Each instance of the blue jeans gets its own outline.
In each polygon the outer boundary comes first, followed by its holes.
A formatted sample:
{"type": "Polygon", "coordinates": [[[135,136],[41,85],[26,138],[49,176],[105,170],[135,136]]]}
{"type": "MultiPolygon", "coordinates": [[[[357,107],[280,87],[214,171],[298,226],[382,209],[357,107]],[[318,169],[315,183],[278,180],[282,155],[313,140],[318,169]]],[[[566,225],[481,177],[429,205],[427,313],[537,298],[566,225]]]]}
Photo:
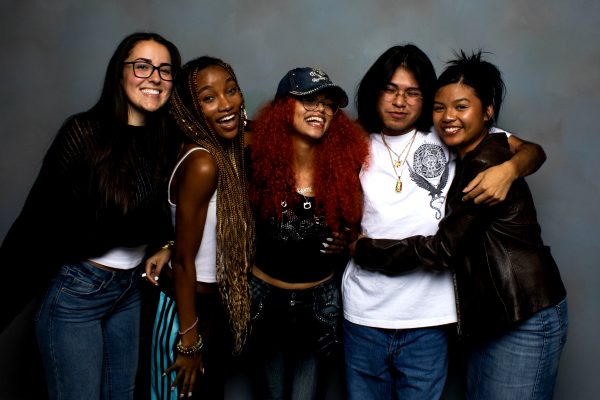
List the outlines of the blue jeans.
{"type": "Polygon", "coordinates": [[[76,264],[63,265],[58,273],[52,280],[36,316],[36,328],[38,341],[45,369],[49,398],[63,400],[132,399],[138,360],[141,298],[140,293],[140,268],[116,272],[98,268],[86,262],[76,264]]]}
{"type": "Polygon", "coordinates": [[[558,304],[541,310],[500,337],[472,347],[468,358],[467,399],[501,400],[518,399],[539,400],[552,398],[561,353],[567,338],[568,320],[568,309],[567,300],[565,299],[558,304]]]}
{"type": "Polygon", "coordinates": [[[363,400],[374,399],[378,400],[383,399],[439,399],[442,393],[447,375],[448,354],[448,335],[447,326],[407,329],[385,329],[362,326],[344,320],[344,347],[346,382],[349,399],[363,400]]]}
{"type": "Polygon", "coordinates": [[[251,358],[250,363],[257,375],[254,379],[260,399],[315,399],[322,397],[327,381],[327,375],[330,371],[331,355],[339,341],[340,293],[333,279],[309,289],[301,290],[286,290],[275,287],[251,275],[249,281],[252,294],[252,315],[251,358]]]}

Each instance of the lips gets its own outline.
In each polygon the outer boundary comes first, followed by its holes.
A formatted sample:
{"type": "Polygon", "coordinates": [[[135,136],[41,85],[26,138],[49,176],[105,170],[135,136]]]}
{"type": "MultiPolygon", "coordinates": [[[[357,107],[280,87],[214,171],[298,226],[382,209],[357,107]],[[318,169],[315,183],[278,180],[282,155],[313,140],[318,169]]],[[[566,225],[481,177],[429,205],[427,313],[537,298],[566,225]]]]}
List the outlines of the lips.
{"type": "Polygon", "coordinates": [[[148,88],[143,88],[142,87],[141,92],[147,95],[150,95],[157,96],[160,94],[160,90],[156,89],[148,88]]]}
{"type": "Polygon", "coordinates": [[[320,116],[310,116],[306,118],[305,119],[306,123],[312,126],[318,127],[321,128],[325,125],[325,118],[320,116]]]}
{"type": "Polygon", "coordinates": [[[225,128],[231,129],[236,127],[237,126],[236,119],[237,114],[233,113],[235,114],[229,114],[216,120],[215,122],[225,128]]]}
{"type": "Polygon", "coordinates": [[[462,128],[461,126],[445,126],[447,127],[442,127],[442,132],[447,135],[454,135],[459,132],[462,128]]]}

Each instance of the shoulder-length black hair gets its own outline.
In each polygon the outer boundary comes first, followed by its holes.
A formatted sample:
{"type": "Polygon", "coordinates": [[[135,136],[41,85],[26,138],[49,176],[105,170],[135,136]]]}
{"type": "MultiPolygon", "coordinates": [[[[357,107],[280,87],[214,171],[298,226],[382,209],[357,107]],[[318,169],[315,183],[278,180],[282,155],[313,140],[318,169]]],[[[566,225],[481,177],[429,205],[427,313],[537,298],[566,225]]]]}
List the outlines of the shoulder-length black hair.
{"type": "Polygon", "coordinates": [[[377,112],[378,100],[382,90],[389,82],[398,67],[406,68],[413,74],[423,95],[422,109],[421,114],[415,124],[416,129],[426,132],[430,130],[432,125],[432,106],[436,76],[434,67],[425,53],[413,44],[392,46],[381,55],[369,69],[359,84],[355,101],[359,121],[368,132],[380,132],[383,128],[381,120],[377,112]]]}
{"type": "Polygon", "coordinates": [[[437,81],[436,90],[449,84],[460,83],[471,87],[481,102],[483,110],[492,104],[494,111],[494,115],[487,121],[486,126],[491,127],[497,122],[505,93],[505,87],[500,70],[494,64],[482,60],[482,51],[473,52],[469,56],[462,50],[455,53],[456,59],[449,61],[446,68],[442,73],[437,81]]]}

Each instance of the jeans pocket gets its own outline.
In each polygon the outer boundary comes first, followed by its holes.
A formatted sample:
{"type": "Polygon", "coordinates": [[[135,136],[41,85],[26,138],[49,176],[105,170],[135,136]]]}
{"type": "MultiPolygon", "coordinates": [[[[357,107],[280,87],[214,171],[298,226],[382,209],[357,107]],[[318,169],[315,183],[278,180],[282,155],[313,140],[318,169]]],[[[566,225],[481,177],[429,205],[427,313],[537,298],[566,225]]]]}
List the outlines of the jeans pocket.
{"type": "Polygon", "coordinates": [[[93,266],[89,266],[84,263],[79,264],[69,265],[66,269],[65,278],[61,287],[61,291],[68,294],[79,296],[91,295],[101,290],[105,285],[105,280],[93,273],[93,266]]]}
{"type": "Polygon", "coordinates": [[[316,321],[314,329],[316,343],[318,351],[325,354],[329,354],[333,349],[334,345],[340,342],[339,338],[340,316],[341,309],[340,305],[339,292],[334,288],[331,290],[316,300],[314,304],[314,317],[316,321]]]}

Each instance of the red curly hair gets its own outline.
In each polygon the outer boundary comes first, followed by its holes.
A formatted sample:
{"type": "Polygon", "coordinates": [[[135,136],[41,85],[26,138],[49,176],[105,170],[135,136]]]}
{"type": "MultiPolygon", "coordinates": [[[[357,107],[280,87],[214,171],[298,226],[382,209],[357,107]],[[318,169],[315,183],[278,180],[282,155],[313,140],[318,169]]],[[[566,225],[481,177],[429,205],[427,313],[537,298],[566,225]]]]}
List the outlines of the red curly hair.
{"type": "MultiPolygon", "coordinates": [[[[316,212],[323,214],[329,227],[336,232],[341,225],[356,228],[362,216],[362,192],[359,179],[359,171],[366,162],[369,152],[368,135],[360,126],[349,119],[345,113],[340,110],[334,116],[326,134],[319,142],[315,156],[315,164],[312,188],[315,194],[316,212]]],[[[261,214],[263,218],[274,216],[281,217],[283,200],[289,203],[297,198],[295,176],[292,166],[293,153],[291,136],[294,132],[293,121],[295,98],[285,97],[263,106],[256,118],[253,133],[253,139],[250,145],[252,166],[249,194],[253,205],[261,214]]]]}

